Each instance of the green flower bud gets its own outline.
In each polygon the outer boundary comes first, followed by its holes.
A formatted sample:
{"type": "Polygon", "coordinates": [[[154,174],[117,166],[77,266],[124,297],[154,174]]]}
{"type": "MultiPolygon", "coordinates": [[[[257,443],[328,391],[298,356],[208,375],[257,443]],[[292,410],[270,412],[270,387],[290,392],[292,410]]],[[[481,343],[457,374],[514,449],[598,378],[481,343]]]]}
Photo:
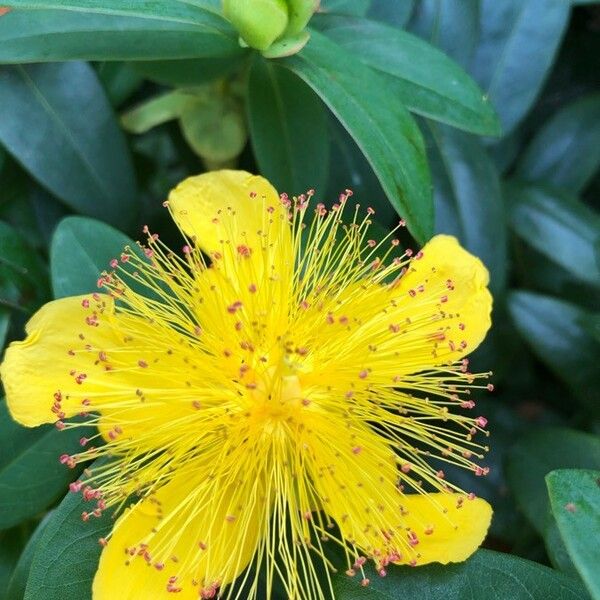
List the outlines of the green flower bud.
{"type": "Polygon", "coordinates": [[[238,31],[242,40],[250,47],[263,51],[269,48],[273,42],[283,34],[288,24],[288,7],[285,0],[223,0],[223,11],[225,16],[238,31]]]}
{"type": "Polygon", "coordinates": [[[294,36],[301,32],[305,28],[313,14],[319,8],[320,0],[286,0],[288,6],[289,18],[287,27],[285,31],[285,36],[294,36]]]}

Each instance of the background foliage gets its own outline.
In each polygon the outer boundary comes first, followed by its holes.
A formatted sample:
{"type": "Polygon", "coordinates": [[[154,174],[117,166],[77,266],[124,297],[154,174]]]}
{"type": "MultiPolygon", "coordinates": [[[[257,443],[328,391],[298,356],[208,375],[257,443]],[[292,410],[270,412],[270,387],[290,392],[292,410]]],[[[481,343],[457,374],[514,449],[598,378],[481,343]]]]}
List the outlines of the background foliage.
{"type": "MultiPolygon", "coordinates": [[[[405,244],[422,244],[435,232],[453,233],[490,268],[495,299],[493,331],[475,358],[478,365],[495,370],[496,393],[479,401],[491,424],[490,475],[481,481],[456,473],[454,479],[492,502],[496,512],[486,547],[464,564],[449,567],[395,568],[364,591],[342,575],[337,581],[339,598],[579,599],[600,596],[600,421],[598,352],[600,344],[600,219],[597,212],[600,153],[600,93],[595,85],[600,61],[600,7],[582,0],[325,0],[310,24],[311,41],[298,55],[270,60],[239,46],[234,29],[221,17],[218,0],[140,2],[136,0],[6,0],[0,20],[0,345],[22,337],[24,321],[46,300],[94,290],[99,269],[147,223],[173,245],[181,244],[161,204],[170,188],[188,174],[231,165],[266,174],[281,190],[295,195],[313,186],[319,199],[329,203],[347,186],[361,202],[375,206],[377,223],[384,231],[403,216],[409,226],[405,244]]],[[[49,425],[28,431],[14,424],[0,402],[0,598],[87,599],[99,552],[97,539],[111,522],[81,523],[79,501],[74,495],[60,500],[73,473],[57,463],[57,456],[78,442],[49,425]]]]}

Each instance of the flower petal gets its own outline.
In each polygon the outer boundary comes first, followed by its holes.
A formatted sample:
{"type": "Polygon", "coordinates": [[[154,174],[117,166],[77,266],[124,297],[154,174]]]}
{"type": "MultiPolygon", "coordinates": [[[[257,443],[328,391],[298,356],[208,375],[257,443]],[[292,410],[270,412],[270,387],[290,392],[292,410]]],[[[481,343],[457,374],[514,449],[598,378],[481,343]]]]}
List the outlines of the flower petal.
{"type": "Polygon", "coordinates": [[[398,530],[402,536],[400,510],[402,497],[396,486],[398,475],[394,453],[381,437],[367,427],[354,423],[343,423],[343,416],[328,423],[325,415],[318,421],[311,422],[310,442],[313,460],[310,466],[312,478],[325,512],[336,521],[345,539],[372,557],[393,554],[405,541],[386,536],[390,530],[398,530]]]}
{"type": "Polygon", "coordinates": [[[325,511],[335,520],[345,539],[382,567],[388,562],[423,564],[430,562],[454,562],[465,560],[483,542],[491,520],[491,507],[484,501],[476,498],[470,501],[465,494],[440,493],[404,494],[397,485],[401,478],[394,453],[378,434],[367,427],[352,423],[338,424],[333,436],[331,426],[316,421],[311,424],[311,444],[314,457],[312,476],[325,511]]]}
{"type": "Polygon", "coordinates": [[[51,411],[56,400],[54,394],[60,394],[61,410],[69,417],[84,409],[80,403],[83,396],[81,392],[84,382],[86,391],[98,391],[98,386],[89,383],[88,375],[98,358],[98,349],[112,348],[123,343],[104,315],[113,314],[114,308],[111,297],[97,294],[99,301],[90,300],[89,296],[70,297],[48,303],[38,310],[25,327],[27,339],[10,344],[0,367],[0,374],[6,393],[7,404],[14,419],[25,426],[34,426],[58,420],[57,414],[51,411]]]}
{"type": "Polygon", "coordinates": [[[188,178],[179,184],[169,195],[169,205],[174,219],[184,233],[195,240],[198,245],[211,256],[229,246],[235,252],[238,246],[244,244],[253,253],[259,253],[261,244],[259,232],[265,231],[268,219],[273,218],[284,224],[283,230],[289,230],[286,214],[276,190],[267,180],[262,177],[253,175],[245,171],[221,170],[206,173],[188,178]]]}
{"type": "Polygon", "coordinates": [[[474,351],[483,340],[491,325],[492,298],[487,286],[489,282],[489,273],[481,261],[461,247],[456,238],[446,235],[437,235],[428,243],[411,263],[407,272],[400,280],[398,286],[394,291],[394,309],[389,312],[401,327],[400,340],[407,343],[413,365],[413,371],[454,361],[474,351]]]}
{"type": "Polygon", "coordinates": [[[172,419],[194,412],[191,383],[198,383],[194,390],[202,389],[205,374],[195,372],[187,378],[176,374],[188,371],[186,360],[194,353],[185,344],[172,347],[181,348],[181,352],[167,352],[168,337],[152,329],[152,324],[139,317],[115,312],[114,300],[108,295],[95,294],[56,300],[43,306],[26,325],[27,339],[10,344],[0,369],[0,374],[5,388],[8,407],[14,419],[26,426],[33,426],[73,416],[81,412],[101,413],[100,429],[105,434],[116,425],[124,435],[132,435],[139,431],[144,432],[165,422],[167,417],[172,419]]]}
{"type": "Polygon", "coordinates": [[[404,495],[402,499],[403,514],[405,525],[415,532],[418,543],[415,547],[416,554],[415,558],[417,566],[433,562],[445,563],[465,561],[481,545],[486,536],[492,518],[492,508],[485,500],[478,498],[461,500],[465,497],[447,493],[433,493],[431,494],[416,494],[404,495]]]}
{"type": "MultiPolygon", "coordinates": [[[[487,288],[488,273],[481,261],[462,248],[453,236],[439,235],[434,237],[410,263],[407,271],[395,284],[384,286],[370,282],[349,284],[324,310],[319,307],[312,314],[312,335],[315,339],[326,326],[328,335],[313,351],[314,359],[303,374],[303,385],[317,385],[332,372],[336,373],[335,381],[342,393],[357,385],[359,374],[369,374],[364,384],[388,386],[398,384],[403,376],[415,374],[455,362],[476,349],[484,338],[491,324],[492,296],[487,288]]],[[[305,320],[299,324],[306,330],[305,320]]]]}
{"type": "Polygon", "coordinates": [[[252,499],[257,492],[257,481],[218,482],[207,477],[204,469],[200,468],[198,473],[180,475],[160,489],[155,495],[126,510],[115,524],[111,538],[103,551],[93,585],[93,600],[136,600],[140,598],[165,599],[173,597],[168,588],[181,590],[176,597],[198,600],[201,590],[230,584],[247,567],[256,551],[262,521],[266,521],[269,515],[259,514],[262,506],[252,499]]]}
{"type": "Polygon", "coordinates": [[[174,219],[182,231],[198,246],[212,258],[212,269],[220,274],[212,274],[222,292],[234,294],[234,301],[239,301],[248,306],[257,304],[257,298],[262,298],[260,290],[278,288],[275,308],[280,313],[285,312],[294,266],[294,253],[291,227],[287,211],[273,186],[264,178],[252,175],[246,171],[222,170],[206,173],[186,179],[169,194],[169,206],[174,219]],[[279,282],[276,287],[272,282],[279,282]]]}

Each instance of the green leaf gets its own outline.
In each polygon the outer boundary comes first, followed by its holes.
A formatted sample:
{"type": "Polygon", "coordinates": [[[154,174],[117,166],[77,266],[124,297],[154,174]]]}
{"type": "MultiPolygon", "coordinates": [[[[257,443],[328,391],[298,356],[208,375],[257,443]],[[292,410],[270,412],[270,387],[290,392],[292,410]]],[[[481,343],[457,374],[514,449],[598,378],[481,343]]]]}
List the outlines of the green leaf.
{"type": "Polygon", "coordinates": [[[327,13],[341,14],[357,16],[365,16],[369,9],[373,1],[374,0],[321,0],[320,7],[320,11],[327,13]]]}
{"type": "Polygon", "coordinates": [[[284,59],[280,63],[295,73],[313,88],[349,132],[363,152],[377,175],[392,205],[406,221],[411,234],[420,242],[424,242],[430,238],[433,230],[433,204],[431,194],[431,183],[426,160],[423,140],[416,124],[407,111],[393,99],[392,94],[385,81],[374,72],[348,55],[337,45],[315,31],[306,47],[297,55],[284,59]]]}
{"type": "Polygon", "coordinates": [[[600,342],[600,313],[593,314],[589,314],[583,315],[580,321],[581,325],[586,329],[591,336],[599,342],[600,342]]]}
{"type": "Polygon", "coordinates": [[[553,515],[549,513],[544,533],[544,540],[546,551],[552,565],[556,568],[572,576],[579,578],[579,575],[569,555],[560,533],[555,519],[553,515]]]}
{"type": "Polygon", "coordinates": [[[600,93],[585,96],[568,105],[559,111],[540,129],[527,148],[518,165],[516,173],[518,177],[525,180],[546,182],[575,193],[583,189],[597,170],[600,163],[600,93]]]}
{"type": "Polygon", "coordinates": [[[95,220],[81,217],[67,217],[57,226],[51,245],[50,254],[51,279],[55,298],[71,296],[97,291],[97,282],[101,272],[108,269],[110,260],[119,256],[125,247],[137,248],[136,244],[129,238],[114,228],[95,220]]]}
{"type": "Polygon", "coordinates": [[[499,123],[493,108],[476,83],[453,61],[440,51],[413,35],[378,22],[357,18],[337,16],[322,16],[313,22],[331,39],[374,69],[389,77],[388,85],[400,101],[412,112],[479,134],[496,135],[500,133],[499,123]]]}
{"type": "Polygon", "coordinates": [[[43,285],[47,277],[47,270],[43,262],[37,252],[31,248],[24,238],[13,228],[0,220],[0,264],[9,269],[17,273],[33,285],[43,285]]]}
{"type": "Polygon", "coordinates": [[[226,76],[237,67],[241,65],[245,54],[228,57],[204,58],[181,60],[165,60],[143,61],[131,63],[131,67],[137,71],[146,78],[162,84],[177,87],[188,87],[203,84],[226,76]]]}
{"type": "Polygon", "coordinates": [[[369,573],[370,583],[367,587],[361,587],[359,577],[351,578],[342,574],[334,577],[334,589],[337,600],[401,600],[409,598],[426,598],[430,600],[446,600],[450,598],[464,600],[582,600],[587,597],[584,587],[573,579],[539,564],[510,555],[486,550],[480,550],[464,563],[443,565],[435,564],[418,567],[389,567],[385,578],[369,573]]]}
{"type": "Polygon", "coordinates": [[[157,126],[165,122],[179,118],[183,114],[185,107],[194,102],[194,92],[183,89],[175,89],[147,100],[122,115],[121,120],[122,126],[129,132],[139,134],[144,133],[157,126]]]}
{"type": "Polygon", "coordinates": [[[41,537],[44,532],[49,521],[53,514],[51,510],[39,524],[27,542],[18,560],[8,583],[5,600],[23,600],[30,569],[34,554],[38,548],[41,537]]]}
{"type": "Polygon", "coordinates": [[[393,2],[386,0],[372,0],[371,5],[366,14],[367,17],[374,20],[385,22],[398,28],[403,28],[408,21],[414,9],[415,0],[404,0],[393,2]]]}
{"type": "Polygon", "coordinates": [[[125,226],[131,223],[135,211],[136,187],[131,159],[122,134],[119,129],[108,101],[93,69],[85,63],[56,64],[0,67],[0,98],[3,108],[3,117],[0,121],[0,142],[36,179],[72,208],[83,213],[125,226]]]}
{"type": "Polygon", "coordinates": [[[10,328],[10,311],[5,308],[0,307],[0,356],[2,355],[2,351],[6,342],[9,326],[10,328]]]}
{"type": "Polygon", "coordinates": [[[323,192],[328,171],[329,154],[327,114],[320,100],[306,84],[292,73],[268,61],[257,59],[253,64],[250,74],[247,108],[253,148],[260,170],[280,190],[295,196],[315,187],[319,194],[323,192]]]}
{"type": "Polygon", "coordinates": [[[157,60],[201,57],[228,56],[242,53],[237,40],[237,34],[222,16],[196,2],[192,3],[181,0],[136,0],[132,1],[114,0],[88,0],[84,2],[72,0],[10,0],[11,10],[0,18],[0,63],[18,63],[80,59],[89,60],[157,60]]]}
{"type": "Polygon", "coordinates": [[[510,486],[522,511],[538,532],[543,536],[550,509],[544,478],[550,471],[563,468],[587,468],[596,469],[600,468],[600,440],[597,436],[564,428],[545,428],[533,432],[517,441],[509,453],[507,464],[507,473],[510,486]]]}
{"type": "Polygon", "coordinates": [[[491,288],[495,296],[500,294],[505,287],[507,263],[506,222],[498,174],[479,139],[448,127],[429,122],[428,127],[432,144],[429,154],[434,184],[434,193],[436,220],[435,233],[446,233],[456,235],[466,248],[482,260],[491,273],[491,288]]]}
{"type": "Polygon", "coordinates": [[[12,421],[4,399],[0,403],[0,529],[9,528],[41,512],[59,498],[65,491],[68,485],[77,475],[80,470],[71,470],[59,462],[60,455],[64,453],[71,454],[77,452],[80,447],[78,441],[82,433],[76,429],[67,429],[60,431],[50,424],[34,428],[25,428],[12,421]]]}
{"type": "Polygon", "coordinates": [[[582,470],[555,470],[545,477],[553,513],[564,541],[576,567],[594,598],[600,597],[600,572],[597,567],[600,563],[600,508],[600,471],[582,470]]]}
{"type": "Polygon", "coordinates": [[[46,267],[36,250],[32,248],[22,235],[9,225],[0,220],[0,305],[18,310],[25,313],[31,313],[48,298],[48,276],[46,267]]]}
{"type": "Polygon", "coordinates": [[[0,531],[0,598],[6,599],[6,594],[10,579],[19,559],[20,553],[26,542],[29,531],[29,526],[24,524],[9,530],[0,531]]]}
{"type": "Polygon", "coordinates": [[[535,101],[552,65],[568,23],[570,8],[569,2],[561,0],[481,0],[481,37],[475,52],[471,71],[488,95],[499,115],[505,135],[509,134],[525,116],[535,101]]]}
{"type": "Polygon", "coordinates": [[[597,367],[597,360],[600,344],[582,325],[589,313],[573,304],[531,292],[519,291],[510,293],[508,303],[509,309],[518,331],[541,361],[557,375],[588,408],[598,411],[598,391],[600,387],[600,372],[597,367]]]}
{"type": "Polygon", "coordinates": [[[600,218],[596,213],[565,193],[549,188],[532,186],[510,185],[505,189],[509,207],[509,225],[526,242],[552,261],[560,265],[583,281],[594,286],[600,287],[600,263],[597,258],[595,249],[600,240],[600,218]]]}
{"type": "Polygon", "coordinates": [[[464,66],[468,65],[478,40],[479,34],[480,0],[462,0],[458,2],[445,2],[437,0],[420,0],[417,5],[408,25],[408,29],[442,50],[449,56],[464,66]]]}
{"type": "Polygon", "coordinates": [[[105,537],[113,523],[109,514],[105,513],[102,517],[83,522],[81,518],[82,511],[89,511],[91,505],[83,501],[80,494],[68,494],[54,511],[47,523],[33,558],[25,593],[23,600],[91,600],[91,588],[94,575],[98,564],[101,548],[98,542],[100,537],[105,537]]]}
{"type": "Polygon", "coordinates": [[[102,62],[97,67],[98,76],[106,91],[108,97],[113,107],[118,107],[134,94],[141,86],[143,82],[143,77],[130,63],[112,62],[102,62]]]}

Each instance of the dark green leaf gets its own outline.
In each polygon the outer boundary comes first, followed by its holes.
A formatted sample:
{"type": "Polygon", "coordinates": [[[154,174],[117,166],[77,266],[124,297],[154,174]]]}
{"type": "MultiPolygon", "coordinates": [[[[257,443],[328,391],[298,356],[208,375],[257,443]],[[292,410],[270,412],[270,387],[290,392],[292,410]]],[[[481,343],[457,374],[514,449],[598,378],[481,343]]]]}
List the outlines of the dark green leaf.
{"type": "Polygon", "coordinates": [[[342,14],[358,16],[365,16],[373,0],[321,0],[320,6],[320,10],[326,13],[342,14]]]}
{"type": "Polygon", "coordinates": [[[26,313],[32,312],[48,298],[48,276],[46,267],[36,250],[32,248],[22,235],[9,225],[0,220],[0,305],[19,310],[26,313]]]}
{"type": "Polygon", "coordinates": [[[78,441],[82,433],[75,428],[59,431],[52,425],[42,426],[30,429],[22,427],[13,421],[9,415],[6,404],[3,399],[0,403],[0,529],[11,527],[44,510],[65,492],[69,483],[78,474],[78,470],[70,470],[59,462],[60,455],[64,453],[71,454],[80,449],[78,441]]]}
{"type": "Polygon", "coordinates": [[[436,0],[420,0],[417,5],[408,25],[408,29],[442,50],[449,56],[464,66],[468,65],[478,40],[479,30],[480,4],[479,0],[462,0],[458,2],[447,2],[436,0]]]}
{"type": "Polygon", "coordinates": [[[600,264],[597,259],[595,247],[600,240],[600,217],[584,205],[565,193],[549,188],[515,185],[509,185],[506,189],[506,196],[510,207],[509,216],[509,223],[513,230],[529,244],[552,261],[559,264],[585,282],[594,286],[600,286],[600,264]]]}
{"type": "Polygon", "coordinates": [[[223,78],[241,64],[245,54],[221,58],[203,58],[183,60],[166,60],[142,61],[131,63],[131,67],[148,79],[166,85],[178,87],[187,87],[206,83],[218,78],[223,78]]]}
{"type": "Polygon", "coordinates": [[[346,130],[334,117],[330,116],[329,122],[330,130],[329,136],[331,140],[330,155],[335,160],[330,160],[329,179],[327,186],[326,195],[334,198],[347,188],[351,188],[357,201],[368,198],[370,206],[376,210],[375,219],[382,224],[392,227],[396,226],[398,221],[396,212],[389,202],[373,170],[355,142],[346,130]]]}
{"type": "Polygon", "coordinates": [[[493,108],[475,82],[453,61],[440,51],[413,35],[378,22],[358,18],[338,16],[323,16],[314,22],[335,42],[373,68],[389,77],[389,86],[404,105],[415,113],[479,134],[495,135],[500,133],[499,123],[493,108]]]}
{"type": "Polygon", "coordinates": [[[83,501],[80,495],[68,494],[56,509],[48,521],[33,558],[25,593],[24,600],[91,600],[91,591],[92,581],[98,564],[101,548],[97,540],[107,534],[113,523],[109,515],[105,513],[102,517],[83,522],[81,516],[83,511],[89,510],[90,504],[83,501]]]}
{"type": "Polygon", "coordinates": [[[580,322],[583,327],[587,330],[590,335],[600,342],[600,313],[590,314],[583,315],[580,322]]]}
{"type": "Polygon", "coordinates": [[[306,84],[292,73],[270,62],[258,59],[254,63],[250,73],[248,103],[248,118],[254,152],[261,171],[280,190],[295,195],[305,192],[313,187],[320,193],[324,192],[329,160],[327,114],[321,101],[306,84]]]}
{"type": "Polygon", "coordinates": [[[600,311],[600,296],[597,289],[578,278],[575,274],[557,264],[530,246],[523,240],[515,239],[513,244],[514,254],[513,268],[521,286],[536,292],[557,297],[563,300],[574,303],[587,310],[594,311],[600,311]]]}
{"type": "Polygon", "coordinates": [[[6,593],[10,578],[18,562],[20,553],[26,542],[30,527],[26,523],[10,530],[0,531],[0,598],[6,599],[6,593]]]}
{"type": "Polygon", "coordinates": [[[42,286],[47,279],[47,271],[45,266],[39,255],[30,247],[20,234],[9,225],[0,220],[0,264],[18,274],[32,284],[42,286]]]}
{"type": "Polygon", "coordinates": [[[104,0],[80,2],[65,0],[11,0],[10,6],[15,7],[0,18],[0,62],[17,63],[79,59],[90,60],[139,60],[225,56],[241,53],[236,33],[223,17],[195,2],[160,0],[153,1],[145,0],[104,0]]]}
{"type": "Polygon", "coordinates": [[[81,217],[67,217],[58,226],[53,238],[50,251],[51,278],[54,296],[58,298],[88,293],[97,290],[97,282],[101,272],[108,269],[110,260],[119,256],[126,246],[137,247],[132,240],[114,228],[95,220],[81,217]]]}
{"type": "Polygon", "coordinates": [[[481,38],[474,55],[472,70],[477,80],[489,96],[500,117],[505,135],[511,132],[527,113],[534,103],[550,69],[568,23],[570,7],[569,3],[562,0],[481,0],[481,38]]]}
{"type": "Polygon", "coordinates": [[[577,397],[592,410],[598,410],[598,389],[600,389],[600,371],[597,367],[597,359],[600,345],[596,339],[590,335],[582,325],[588,313],[576,305],[546,296],[523,291],[511,293],[509,297],[509,308],[514,322],[519,332],[541,361],[569,386],[577,397]]]}
{"type": "Polygon", "coordinates": [[[585,590],[576,580],[536,563],[506,554],[484,550],[480,550],[464,563],[444,565],[428,565],[417,568],[405,567],[389,567],[387,576],[383,578],[373,575],[369,587],[360,587],[360,577],[350,578],[342,574],[335,577],[334,588],[337,600],[402,600],[408,598],[435,600],[459,599],[464,600],[582,600],[587,597],[585,590]]]}
{"type": "Polygon", "coordinates": [[[600,507],[600,471],[582,470],[557,470],[548,474],[546,479],[552,510],[565,543],[576,567],[594,598],[600,597],[600,572],[597,567],[600,563],[600,507]]]}
{"type": "Polygon", "coordinates": [[[539,131],[529,145],[519,163],[516,174],[524,180],[546,182],[573,192],[581,191],[597,170],[600,163],[600,94],[592,94],[581,98],[556,113],[539,131]]]}
{"type": "Polygon", "coordinates": [[[2,351],[6,342],[6,338],[10,324],[10,311],[4,307],[0,307],[0,358],[2,355],[2,351]]]}
{"type": "Polygon", "coordinates": [[[544,533],[545,548],[551,563],[554,567],[574,577],[580,577],[571,559],[564,543],[553,515],[549,514],[547,517],[547,521],[544,533]]]}
{"type": "Polygon", "coordinates": [[[126,226],[131,223],[135,208],[136,188],[130,156],[109,104],[93,69],[85,63],[58,64],[0,67],[0,98],[3,108],[3,117],[0,121],[0,141],[33,176],[67,204],[78,211],[126,226]]]}
{"type": "Polygon", "coordinates": [[[428,128],[431,133],[432,144],[429,155],[433,178],[436,220],[435,232],[456,235],[468,250],[480,258],[491,272],[491,288],[495,295],[503,291],[506,278],[506,222],[498,174],[479,139],[446,126],[429,123],[428,128]]]}
{"type": "Polygon", "coordinates": [[[513,492],[521,509],[538,532],[543,535],[550,507],[544,479],[550,471],[562,468],[600,468],[600,439],[596,436],[569,429],[557,428],[547,428],[533,432],[519,440],[510,451],[507,466],[508,479],[513,492]]]}
{"type": "Polygon", "coordinates": [[[305,48],[296,55],[280,62],[299,76],[314,89],[347,129],[363,152],[377,175],[391,203],[406,221],[410,231],[418,241],[423,242],[430,238],[433,228],[433,206],[431,194],[431,185],[422,137],[416,124],[405,109],[393,99],[391,92],[381,77],[343,52],[341,48],[317,32],[313,32],[311,39],[305,48]]]}
{"type": "Polygon", "coordinates": [[[49,512],[39,524],[27,542],[12,573],[8,586],[5,600],[23,600],[27,581],[34,554],[38,548],[41,537],[44,532],[49,521],[54,512],[49,512]]]}
{"type": "Polygon", "coordinates": [[[143,77],[138,71],[134,69],[130,63],[112,62],[105,62],[98,65],[97,69],[98,75],[106,91],[108,97],[111,103],[114,107],[118,107],[130,97],[141,85],[143,81],[143,77]]]}
{"type": "Polygon", "coordinates": [[[415,0],[403,0],[392,2],[388,0],[372,0],[371,5],[365,16],[375,20],[386,22],[398,28],[403,28],[408,21],[414,9],[415,0]]]}

